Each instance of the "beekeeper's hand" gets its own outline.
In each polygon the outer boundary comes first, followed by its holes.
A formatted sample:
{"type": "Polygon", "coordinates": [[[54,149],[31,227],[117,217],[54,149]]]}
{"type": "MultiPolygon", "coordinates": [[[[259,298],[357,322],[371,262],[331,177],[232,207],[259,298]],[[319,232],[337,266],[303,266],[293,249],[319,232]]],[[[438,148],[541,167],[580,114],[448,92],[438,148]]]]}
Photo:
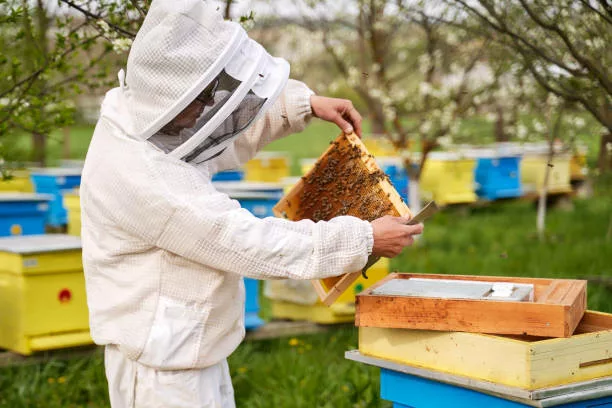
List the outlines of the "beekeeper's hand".
{"type": "Polygon", "coordinates": [[[423,233],[423,224],[409,225],[405,225],[409,218],[388,216],[384,216],[371,222],[373,230],[374,242],[373,244],[372,255],[392,258],[400,254],[404,248],[413,244],[414,240],[413,236],[423,233]]]}
{"type": "Polygon", "coordinates": [[[310,99],[313,115],[318,118],[335,123],[345,134],[356,133],[361,139],[362,133],[362,117],[354,107],[350,100],[326,97],[314,95],[310,99]]]}

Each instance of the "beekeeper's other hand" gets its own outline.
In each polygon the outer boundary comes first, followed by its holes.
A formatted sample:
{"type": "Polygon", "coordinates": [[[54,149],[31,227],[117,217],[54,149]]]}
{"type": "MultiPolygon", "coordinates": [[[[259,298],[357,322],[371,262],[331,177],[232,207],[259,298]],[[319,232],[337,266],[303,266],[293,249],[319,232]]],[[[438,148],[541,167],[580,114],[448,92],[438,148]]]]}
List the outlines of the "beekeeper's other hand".
{"type": "Polygon", "coordinates": [[[374,240],[372,251],[372,255],[392,258],[400,254],[404,248],[413,244],[414,240],[413,236],[423,233],[423,224],[409,225],[405,224],[407,219],[403,217],[384,216],[371,222],[374,240]]]}
{"type": "Polygon", "coordinates": [[[361,138],[362,134],[362,117],[354,107],[350,100],[325,97],[324,96],[312,95],[310,101],[313,114],[316,117],[334,123],[346,134],[355,133],[361,138]]]}

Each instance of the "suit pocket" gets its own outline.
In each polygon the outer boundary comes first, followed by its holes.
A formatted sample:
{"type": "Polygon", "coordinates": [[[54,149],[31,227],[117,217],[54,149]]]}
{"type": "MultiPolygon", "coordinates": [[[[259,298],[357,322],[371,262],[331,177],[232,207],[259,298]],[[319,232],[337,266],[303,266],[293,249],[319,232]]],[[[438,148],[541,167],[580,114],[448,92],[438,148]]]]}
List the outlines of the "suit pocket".
{"type": "Polygon", "coordinates": [[[209,311],[196,304],[187,304],[163,296],[159,299],[153,323],[146,343],[143,352],[138,360],[141,363],[152,367],[164,369],[188,369],[195,366],[198,356],[201,333],[208,317],[209,311]]]}

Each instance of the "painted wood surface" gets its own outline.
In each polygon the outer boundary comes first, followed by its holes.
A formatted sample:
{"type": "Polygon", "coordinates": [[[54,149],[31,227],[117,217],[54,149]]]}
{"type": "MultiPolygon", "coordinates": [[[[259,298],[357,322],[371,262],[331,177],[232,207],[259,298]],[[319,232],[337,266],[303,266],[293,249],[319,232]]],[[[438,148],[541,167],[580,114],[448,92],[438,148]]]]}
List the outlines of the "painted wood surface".
{"type": "MultiPolygon", "coordinates": [[[[385,215],[406,216],[411,214],[407,206],[360,139],[355,134],[347,135],[342,134],[336,139],[311,168],[276,205],[273,210],[276,216],[295,221],[306,218],[313,219],[305,209],[313,202],[326,198],[329,205],[329,209],[314,208],[309,211],[318,211],[325,214],[321,219],[330,219],[339,215],[351,215],[364,219],[372,219],[372,206],[362,205],[370,201],[377,204],[382,203],[387,209],[385,215]],[[344,186],[351,186],[360,176],[368,178],[373,175],[380,175],[369,191],[356,198],[353,190],[344,186]],[[304,198],[304,193],[309,186],[305,180],[323,180],[326,184],[317,190],[308,190],[309,196],[304,198]],[[339,161],[332,157],[335,151],[340,148],[350,150],[352,154],[341,157],[339,161]],[[349,201],[353,203],[348,207],[342,204],[349,201]],[[332,168],[330,157],[335,160],[332,168]],[[350,171],[346,171],[350,166],[350,171]]],[[[313,281],[317,293],[324,304],[330,305],[361,275],[361,271],[355,271],[344,275],[313,281]]]]}
{"type": "Polygon", "coordinates": [[[501,336],[474,333],[364,327],[359,327],[359,349],[362,354],[403,364],[427,368],[439,371],[531,390],[585,381],[612,376],[612,315],[588,310],[577,329],[575,335],[569,338],[552,338],[546,339],[524,336],[501,336]]]}
{"type": "Polygon", "coordinates": [[[597,408],[612,407],[612,396],[584,395],[587,399],[572,401],[572,396],[565,399],[561,398],[554,401],[517,401],[449,384],[434,381],[385,369],[381,369],[381,398],[394,402],[394,407],[425,408],[473,408],[477,407],[496,408],[552,407],[563,408],[597,408]]]}
{"type": "Polygon", "coordinates": [[[481,333],[528,335],[544,337],[571,337],[586,309],[586,281],[581,280],[523,278],[486,276],[415,274],[401,273],[390,275],[357,296],[356,303],[356,325],[366,327],[400,328],[481,333]],[[390,279],[408,279],[412,277],[430,279],[475,280],[502,282],[529,283],[534,284],[534,302],[524,302],[466,299],[445,299],[437,298],[375,295],[371,293],[390,279]]]}
{"type": "Polygon", "coordinates": [[[582,407],[606,406],[612,396],[612,377],[534,390],[529,390],[471,378],[393,362],[388,360],[365,356],[357,350],[352,350],[345,353],[345,359],[381,368],[381,396],[401,405],[408,403],[413,407],[437,407],[441,406],[456,407],[508,407],[517,402],[520,406],[577,408],[582,407]],[[385,385],[384,375],[393,374],[394,381],[385,385]],[[447,393],[453,396],[451,400],[447,399],[447,393]],[[415,397],[409,390],[418,393],[415,397]]]}

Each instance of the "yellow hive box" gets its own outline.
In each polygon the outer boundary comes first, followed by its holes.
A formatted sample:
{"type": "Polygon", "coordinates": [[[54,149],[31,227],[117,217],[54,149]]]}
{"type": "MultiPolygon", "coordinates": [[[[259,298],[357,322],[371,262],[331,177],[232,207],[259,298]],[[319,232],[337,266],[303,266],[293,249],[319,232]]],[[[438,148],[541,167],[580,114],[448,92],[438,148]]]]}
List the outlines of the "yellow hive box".
{"type": "Polygon", "coordinates": [[[9,174],[13,177],[9,180],[0,180],[0,192],[16,192],[29,193],[34,192],[34,186],[30,179],[29,172],[26,170],[14,170],[9,174]]]}
{"type": "Polygon", "coordinates": [[[27,356],[37,351],[84,345],[93,343],[89,333],[88,313],[82,264],[80,239],[71,235],[37,235],[0,238],[0,329],[0,348],[5,348],[27,356]]]}
{"type": "Polygon", "coordinates": [[[445,152],[430,152],[424,165],[420,180],[420,188],[424,195],[441,205],[467,203],[476,202],[474,171],[476,163],[475,159],[464,156],[457,153],[445,152]]]}
{"type": "Polygon", "coordinates": [[[331,306],[324,305],[318,298],[312,286],[304,285],[299,289],[309,291],[306,295],[299,293],[292,294],[290,289],[280,284],[282,281],[275,281],[265,282],[271,284],[271,290],[266,290],[266,294],[271,296],[271,314],[274,319],[305,320],[321,324],[334,324],[354,321],[355,309],[355,295],[387,276],[389,272],[389,259],[382,258],[367,271],[368,279],[360,277],[345,290],[331,306]],[[293,295],[295,301],[290,301],[293,295]],[[285,292],[280,295],[280,291],[285,292]],[[307,304],[310,300],[312,304],[307,304]]]}
{"type": "Polygon", "coordinates": [[[552,339],[522,336],[504,336],[462,332],[443,332],[437,331],[359,327],[359,350],[361,354],[393,361],[403,364],[420,367],[486,381],[530,390],[567,384],[603,377],[612,376],[612,314],[587,311],[572,337],[552,339]]]}
{"type": "Polygon", "coordinates": [[[582,146],[578,146],[575,151],[570,160],[570,177],[571,181],[576,181],[585,180],[588,174],[587,155],[587,151],[586,147],[582,146]]]}
{"type": "Polygon", "coordinates": [[[284,178],[290,176],[290,161],[287,155],[282,152],[259,152],[256,157],[246,163],[244,167],[246,181],[271,182],[279,182],[284,178]]]}
{"type": "MultiPolygon", "coordinates": [[[[548,147],[543,144],[525,145],[520,168],[521,174],[521,180],[526,191],[542,192],[542,190],[547,164],[547,157],[548,147]]],[[[558,193],[566,193],[572,191],[570,180],[570,165],[571,155],[566,153],[556,152],[552,162],[553,166],[550,170],[548,188],[548,192],[553,194],[558,193]]]]}
{"type": "Polygon", "coordinates": [[[301,173],[304,175],[308,173],[314,166],[318,159],[314,158],[306,158],[300,160],[300,165],[301,173]]]}
{"type": "Polygon", "coordinates": [[[67,211],[68,217],[68,221],[67,234],[75,236],[81,236],[81,218],[80,199],[79,190],[75,189],[73,193],[65,193],[63,196],[63,203],[64,207],[67,211]]]}
{"type": "Polygon", "coordinates": [[[395,156],[398,154],[396,149],[393,146],[390,141],[385,138],[386,137],[368,137],[363,139],[363,142],[369,152],[376,157],[381,156],[395,156]]]}

